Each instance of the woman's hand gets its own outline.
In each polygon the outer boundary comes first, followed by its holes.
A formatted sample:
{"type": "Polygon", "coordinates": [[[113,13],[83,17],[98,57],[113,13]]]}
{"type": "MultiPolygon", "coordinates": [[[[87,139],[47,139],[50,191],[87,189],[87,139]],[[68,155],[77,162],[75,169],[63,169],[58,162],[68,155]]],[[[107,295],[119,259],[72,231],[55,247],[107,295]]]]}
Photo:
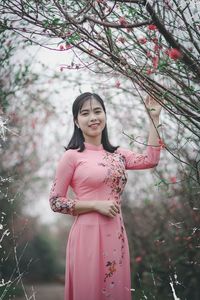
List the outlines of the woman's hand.
{"type": "Polygon", "coordinates": [[[115,202],[117,201],[104,200],[106,201],[95,201],[94,209],[98,212],[106,216],[111,217],[115,217],[120,211],[119,206],[120,205],[115,202]]]}
{"type": "Polygon", "coordinates": [[[157,102],[149,95],[147,95],[145,102],[146,107],[148,110],[151,117],[151,118],[156,119],[154,118],[159,118],[160,113],[162,108],[162,106],[157,102]]]}

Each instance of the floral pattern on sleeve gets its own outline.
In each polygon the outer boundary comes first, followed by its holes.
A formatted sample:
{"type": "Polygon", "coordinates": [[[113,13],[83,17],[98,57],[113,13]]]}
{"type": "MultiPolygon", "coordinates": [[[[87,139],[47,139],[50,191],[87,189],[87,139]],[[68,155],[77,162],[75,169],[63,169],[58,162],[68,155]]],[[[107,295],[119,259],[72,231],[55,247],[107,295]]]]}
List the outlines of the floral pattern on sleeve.
{"type": "Polygon", "coordinates": [[[61,196],[58,194],[55,195],[54,192],[56,184],[57,179],[55,179],[52,186],[50,193],[50,197],[49,200],[51,208],[54,212],[59,212],[65,214],[69,214],[75,216],[75,211],[74,211],[76,200],[77,199],[71,199],[61,196]]]}

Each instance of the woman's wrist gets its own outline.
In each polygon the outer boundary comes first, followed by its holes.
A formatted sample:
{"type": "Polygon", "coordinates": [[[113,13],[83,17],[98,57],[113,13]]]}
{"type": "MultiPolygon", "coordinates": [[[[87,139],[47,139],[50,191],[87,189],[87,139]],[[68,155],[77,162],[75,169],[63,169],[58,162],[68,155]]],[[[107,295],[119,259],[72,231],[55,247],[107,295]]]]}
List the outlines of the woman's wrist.
{"type": "Polygon", "coordinates": [[[93,201],[91,201],[91,209],[94,211],[98,210],[97,209],[97,201],[95,200],[93,201]]]}
{"type": "Polygon", "coordinates": [[[154,117],[150,117],[150,120],[154,122],[159,122],[160,118],[160,116],[152,116],[154,117]]]}
{"type": "Polygon", "coordinates": [[[155,117],[151,119],[150,120],[149,126],[150,125],[152,127],[157,128],[160,123],[160,121],[159,117],[155,117]]]}

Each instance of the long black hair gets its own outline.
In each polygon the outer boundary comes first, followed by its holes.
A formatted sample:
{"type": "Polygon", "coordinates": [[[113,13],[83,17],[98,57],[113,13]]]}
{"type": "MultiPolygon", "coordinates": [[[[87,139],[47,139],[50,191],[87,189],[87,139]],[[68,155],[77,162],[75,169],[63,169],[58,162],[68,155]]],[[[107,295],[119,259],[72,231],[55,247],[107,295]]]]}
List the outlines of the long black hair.
{"type": "MultiPolygon", "coordinates": [[[[79,152],[83,152],[85,148],[84,141],[84,137],[82,132],[80,128],[78,128],[75,122],[77,120],[79,111],[80,111],[83,105],[87,100],[94,99],[98,101],[101,105],[106,115],[106,111],[104,103],[101,97],[95,93],[85,92],[77,97],[74,102],[72,108],[73,117],[74,125],[74,131],[71,139],[67,147],[64,147],[66,151],[70,149],[76,149],[81,148],[77,151],[79,152]]],[[[108,136],[107,125],[105,125],[104,130],[103,128],[101,142],[102,144],[104,149],[109,152],[113,153],[119,146],[112,146],[109,140],[108,136]]]]}

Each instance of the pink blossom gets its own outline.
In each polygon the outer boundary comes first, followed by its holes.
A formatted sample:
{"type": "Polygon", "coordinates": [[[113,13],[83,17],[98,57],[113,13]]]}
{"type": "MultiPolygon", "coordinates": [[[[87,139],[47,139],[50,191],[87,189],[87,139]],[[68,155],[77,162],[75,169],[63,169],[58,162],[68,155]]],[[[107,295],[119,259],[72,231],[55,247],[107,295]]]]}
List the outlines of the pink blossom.
{"type": "Polygon", "coordinates": [[[118,79],[115,84],[115,87],[119,88],[120,87],[120,83],[118,79]]]}
{"type": "Polygon", "coordinates": [[[147,51],[146,54],[146,55],[149,59],[152,55],[150,51],[147,51]]]}
{"type": "Polygon", "coordinates": [[[152,61],[154,69],[157,69],[158,67],[159,57],[158,56],[154,56],[152,59],[152,61]]]}
{"type": "Polygon", "coordinates": [[[156,51],[156,52],[160,50],[161,48],[162,50],[162,46],[157,44],[155,44],[154,47],[154,51],[156,51]]]}
{"type": "Polygon", "coordinates": [[[140,263],[142,261],[142,257],[141,256],[137,256],[135,259],[135,260],[136,263],[140,263]]]}
{"type": "Polygon", "coordinates": [[[144,37],[142,37],[138,39],[138,42],[141,44],[145,44],[147,41],[148,40],[144,37]]]}
{"type": "Polygon", "coordinates": [[[147,26],[149,30],[157,30],[157,26],[153,24],[151,24],[147,26]]]}
{"type": "Polygon", "coordinates": [[[158,42],[158,38],[157,37],[153,37],[152,40],[156,45],[158,42]]]}
{"type": "Polygon", "coordinates": [[[60,45],[59,48],[60,50],[64,50],[64,46],[62,45],[60,45]]]}
{"type": "Polygon", "coordinates": [[[176,176],[172,176],[171,178],[170,176],[170,182],[172,183],[176,183],[177,181],[177,180],[176,176]]]}
{"type": "Polygon", "coordinates": [[[153,70],[149,68],[146,69],[146,74],[149,75],[153,73],[153,70]]]}
{"type": "Polygon", "coordinates": [[[120,25],[124,26],[128,26],[126,25],[128,24],[126,19],[124,18],[126,17],[120,17],[119,20],[120,25]]]}
{"type": "Polygon", "coordinates": [[[124,44],[126,40],[125,38],[121,36],[121,37],[118,38],[118,41],[124,44]]]}
{"type": "Polygon", "coordinates": [[[65,50],[66,48],[67,50],[72,48],[73,46],[69,44],[66,44],[65,46],[65,50]]]}
{"type": "Polygon", "coordinates": [[[31,126],[34,130],[36,126],[36,119],[32,119],[31,124],[31,126]]]}
{"type": "Polygon", "coordinates": [[[127,33],[131,32],[133,29],[134,28],[126,28],[127,33]]]}
{"type": "Polygon", "coordinates": [[[179,49],[175,48],[170,48],[172,49],[169,49],[167,53],[170,58],[174,60],[180,59],[182,55],[179,49]]]}

